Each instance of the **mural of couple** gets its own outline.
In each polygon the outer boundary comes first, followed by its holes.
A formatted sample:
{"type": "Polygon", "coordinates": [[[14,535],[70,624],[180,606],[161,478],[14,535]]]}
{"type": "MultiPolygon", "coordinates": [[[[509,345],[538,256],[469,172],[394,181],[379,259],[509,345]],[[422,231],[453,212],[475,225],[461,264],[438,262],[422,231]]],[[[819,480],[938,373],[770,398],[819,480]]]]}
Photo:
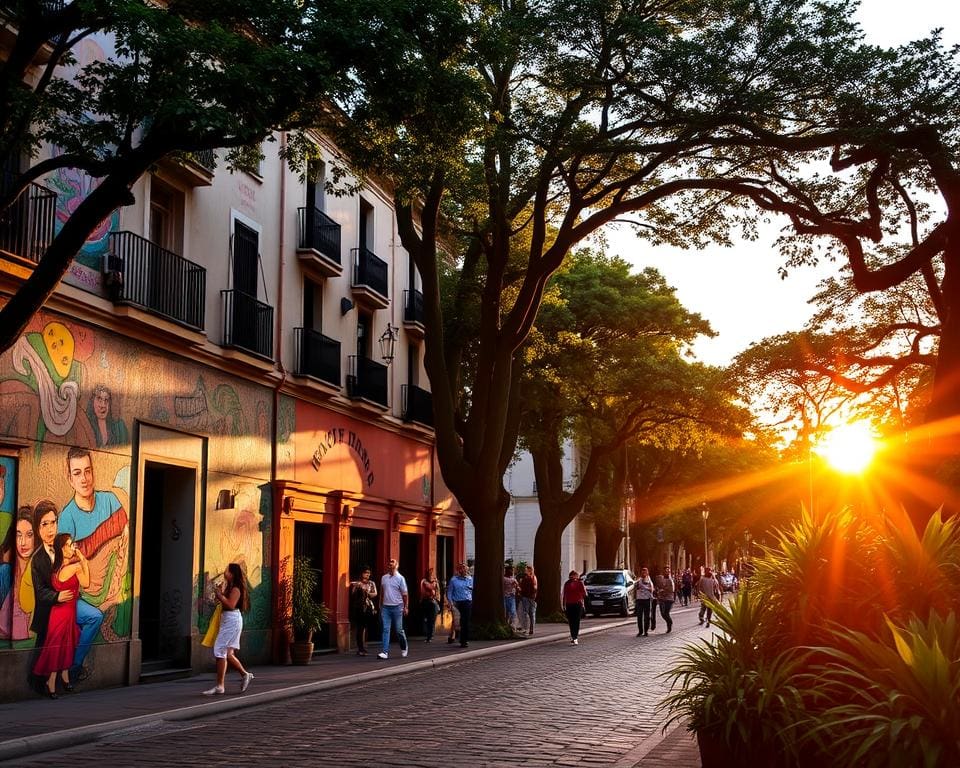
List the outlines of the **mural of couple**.
{"type": "Polygon", "coordinates": [[[50,499],[39,500],[32,506],[20,506],[14,515],[17,459],[0,455],[3,495],[0,499],[0,640],[15,648],[35,648],[29,669],[33,682],[55,698],[58,681],[65,690],[72,690],[74,684],[87,678],[91,670],[85,663],[92,644],[99,638],[108,642],[130,634],[131,597],[127,563],[129,548],[129,516],[115,490],[96,490],[92,455],[88,448],[72,447],[66,454],[65,475],[74,495],[60,507],[50,499]]]}

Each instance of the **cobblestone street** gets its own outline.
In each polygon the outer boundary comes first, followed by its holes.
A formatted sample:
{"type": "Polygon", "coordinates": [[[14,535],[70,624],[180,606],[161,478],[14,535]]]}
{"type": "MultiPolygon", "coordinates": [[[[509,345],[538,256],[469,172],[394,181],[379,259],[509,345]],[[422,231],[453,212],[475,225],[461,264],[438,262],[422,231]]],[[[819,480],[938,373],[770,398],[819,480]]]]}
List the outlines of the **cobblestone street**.
{"type": "MultiPolygon", "coordinates": [[[[664,635],[662,623],[651,637],[637,638],[634,624],[584,637],[577,648],[561,641],[465,662],[438,669],[320,693],[211,718],[183,723],[168,722],[126,732],[92,744],[18,761],[16,765],[93,764],[116,766],[178,765],[183,766],[348,766],[624,766],[662,764],[659,746],[661,723],[654,712],[666,689],[660,677],[679,647],[710,631],[698,626],[694,609],[677,612],[673,634],[664,635]]],[[[672,749],[683,733],[674,731],[663,743],[663,749],[672,749]]]]}

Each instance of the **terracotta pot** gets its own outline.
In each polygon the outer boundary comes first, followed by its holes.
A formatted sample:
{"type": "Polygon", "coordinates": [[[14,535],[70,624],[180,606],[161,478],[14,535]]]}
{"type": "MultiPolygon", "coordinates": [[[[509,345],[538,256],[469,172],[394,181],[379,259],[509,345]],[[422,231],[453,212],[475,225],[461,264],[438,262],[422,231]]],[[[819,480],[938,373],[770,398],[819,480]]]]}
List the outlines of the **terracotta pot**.
{"type": "Polygon", "coordinates": [[[292,664],[299,665],[306,665],[311,663],[314,647],[313,642],[301,641],[296,641],[290,644],[290,652],[292,664]]]}
{"type": "Polygon", "coordinates": [[[697,739],[701,760],[702,768],[727,768],[735,764],[733,752],[717,732],[710,730],[697,730],[697,739]]]}

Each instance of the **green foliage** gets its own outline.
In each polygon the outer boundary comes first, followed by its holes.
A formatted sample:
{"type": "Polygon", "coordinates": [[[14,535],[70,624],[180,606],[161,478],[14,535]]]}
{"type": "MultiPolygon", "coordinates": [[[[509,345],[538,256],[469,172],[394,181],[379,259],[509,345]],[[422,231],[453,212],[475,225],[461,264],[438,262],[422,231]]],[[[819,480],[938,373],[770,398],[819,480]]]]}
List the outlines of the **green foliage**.
{"type": "Polygon", "coordinates": [[[888,620],[885,634],[878,640],[859,632],[839,629],[834,632],[832,646],[814,648],[827,660],[816,668],[816,680],[821,695],[833,704],[814,718],[815,736],[829,746],[836,764],[874,768],[933,768],[960,765],[960,645],[960,628],[956,614],[952,610],[943,617],[933,612],[925,621],[915,617],[902,626],[888,620]]]}
{"type": "Polygon", "coordinates": [[[804,667],[806,652],[789,648],[780,653],[764,654],[758,644],[764,618],[760,600],[746,587],[737,592],[729,605],[711,603],[714,610],[713,621],[722,634],[686,647],[677,663],[664,676],[672,683],[673,692],[659,705],[668,715],[665,726],[675,721],[685,721],[689,729],[713,733],[733,747],[732,758],[739,764],[753,763],[771,766],[794,764],[798,751],[799,733],[796,726],[805,718],[804,694],[797,685],[798,676],[804,667]]]}
{"type": "Polygon", "coordinates": [[[303,637],[318,630],[330,620],[330,611],[323,602],[315,599],[318,582],[318,572],[313,568],[311,557],[299,555],[294,558],[293,573],[290,581],[291,623],[295,636],[303,637]]]}
{"type": "Polygon", "coordinates": [[[955,518],[944,521],[937,511],[919,535],[904,515],[854,514],[848,509],[816,516],[805,511],[798,523],[780,532],[776,541],[757,562],[757,572],[728,608],[717,606],[714,620],[724,635],[687,649],[669,675],[675,688],[666,704],[672,719],[688,719],[692,728],[718,733],[740,760],[757,757],[757,747],[766,760],[782,760],[786,765],[903,766],[953,767],[960,758],[960,721],[956,704],[960,690],[960,627],[957,620],[960,602],[955,588],[960,554],[960,529],[955,518]]]}
{"type": "Polygon", "coordinates": [[[513,630],[508,625],[501,622],[482,622],[476,623],[472,622],[470,629],[471,639],[478,640],[506,640],[514,638],[513,630]]]}

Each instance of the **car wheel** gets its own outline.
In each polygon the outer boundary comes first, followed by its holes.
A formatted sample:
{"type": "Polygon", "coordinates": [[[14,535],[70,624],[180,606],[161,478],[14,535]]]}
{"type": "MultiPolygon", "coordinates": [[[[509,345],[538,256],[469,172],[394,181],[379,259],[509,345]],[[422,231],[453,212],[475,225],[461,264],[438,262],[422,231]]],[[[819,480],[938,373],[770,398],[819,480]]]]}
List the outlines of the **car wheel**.
{"type": "Polygon", "coordinates": [[[622,604],[620,608],[620,616],[625,617],[629,615],[628,606],[628,601],[626,597],[623,598],[622,604]]]}

